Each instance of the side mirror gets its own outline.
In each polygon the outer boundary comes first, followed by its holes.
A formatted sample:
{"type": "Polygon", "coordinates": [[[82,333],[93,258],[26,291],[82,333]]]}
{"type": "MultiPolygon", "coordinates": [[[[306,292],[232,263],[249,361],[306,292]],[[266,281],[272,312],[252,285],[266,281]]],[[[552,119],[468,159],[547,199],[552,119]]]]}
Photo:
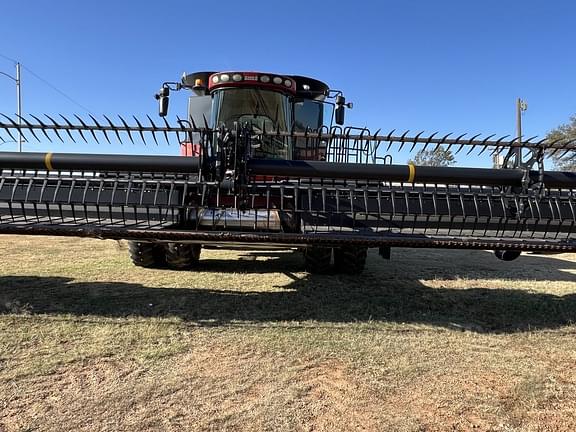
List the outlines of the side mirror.
{"type": "Polygon", "coordinates": [[[164,117],[167,115],[169,102],[169,96],[170,90],[167,86],[163,86],[160,90],[155,96],[155,97],[159,102],[159,116],[164,117]]]}
{"type": "Polygon", "coordinates": [[[337,95],[336,98],[335,102],[336,106],[335,113],[335,120],[336,124],[341,125],[345,124],[344,123],[345,117],[345,109],[346,107],[351,109],[353,105],[351,104],[353,103],[346,103],[345,97],[341,95],[337,95]]]}
{"type": "Polygon", "coordinates": [[[341,125],[343,125],[345,120],[345,106],[343,105],[337,105],[336,109],[335,110],[335,120],[336,124],[341,125]]]}

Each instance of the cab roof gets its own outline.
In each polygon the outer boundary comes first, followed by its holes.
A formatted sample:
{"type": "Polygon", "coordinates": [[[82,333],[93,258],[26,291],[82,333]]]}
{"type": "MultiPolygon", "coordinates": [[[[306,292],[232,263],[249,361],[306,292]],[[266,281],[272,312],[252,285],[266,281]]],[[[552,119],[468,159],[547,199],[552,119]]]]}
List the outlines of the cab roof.
{"type": "Polygon", "coordinates": [[[294,94],[299,98],[323,100],[326,96],[330,86],[322,82],[313,78],[297,75],[285,75],[259,72],[227,71],[220,72],[206,71],[201,72],[184,73],[182,77],[182,86],[193,90],[198,94],[209,94],[218,87],[259,87],[270,88],[271,90],[284,91],[294,94]],[[250,76],[251,80],[240,80],[236,82],[231,80],[225,83],[220,81],[217,85],[212,82],[213,76],[222,76],[222,74],[241,77],[250,76]],[[276,90],[270,80],[277,77],[282,78],[282,82],[292,80],[293,82],[289,88],[284,88],[280,83],[276,90]],[[254,75],[262,78],[262,80],[253,80],[254,75]],[[268,81],[264,82],[263,77],[267,77],[268,81]]]}

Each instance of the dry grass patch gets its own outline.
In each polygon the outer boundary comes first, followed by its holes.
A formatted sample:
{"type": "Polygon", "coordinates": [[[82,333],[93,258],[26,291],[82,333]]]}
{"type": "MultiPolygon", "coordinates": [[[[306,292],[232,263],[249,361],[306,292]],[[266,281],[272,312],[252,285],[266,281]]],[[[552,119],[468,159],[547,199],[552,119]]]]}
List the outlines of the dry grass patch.
{"type": "Polygon", "coordinates": [[[512,263],[501,263],[488,253],[465,251],[396,250],[390,263],[371,253],[365,274],[357,278],[339,275],[311,276],[303,272],[299,254],[277,251],[261,257],[249,252],[205,251],[201,267],[195,272],[138,269],[129,265],[125,250],[115,242],[55,238],[1,237],[0,252],[0,428],[8,431],[275,430],[327,431],[355,430],[442,431],[446,430],[505,431],[576,430],[576,325],[576,255],[550,256],[528,255],[512,263]]]}

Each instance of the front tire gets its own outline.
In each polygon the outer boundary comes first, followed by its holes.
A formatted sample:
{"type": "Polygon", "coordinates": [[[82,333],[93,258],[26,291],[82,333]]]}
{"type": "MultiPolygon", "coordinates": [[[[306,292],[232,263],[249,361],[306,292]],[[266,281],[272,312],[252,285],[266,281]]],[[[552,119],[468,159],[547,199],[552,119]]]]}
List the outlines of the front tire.
{"type": "Polygon", "coordinates": [[[199,261],[201,250],[201,245],[197,244],[168,243],[165,248],[165,252],[166,262],[169,267],[175,270],[185,270],[193,268],[199,261]]]}
{"type": "Polygon", "coordinates": [[[521,256],[521,251],[513,250],[495,250],[494,253],[497,258],[503,261],[512,261],[516,259],[521,256]]]}
{"type": "Polygon", "coordinates": [[[332,248],[313,247],[309,247],[304,250],[305,266],[306,271],[316,274],[325,274],[330,271],[330,267],[332,254],[332,248]]]}
{"type": "Polygon", "coordinates": [[[164,249],[162,245],[146,242],[129,241],[129,252],[132,263],[137,266],[147,268],[162,268],[165,264],[164,249]]]}

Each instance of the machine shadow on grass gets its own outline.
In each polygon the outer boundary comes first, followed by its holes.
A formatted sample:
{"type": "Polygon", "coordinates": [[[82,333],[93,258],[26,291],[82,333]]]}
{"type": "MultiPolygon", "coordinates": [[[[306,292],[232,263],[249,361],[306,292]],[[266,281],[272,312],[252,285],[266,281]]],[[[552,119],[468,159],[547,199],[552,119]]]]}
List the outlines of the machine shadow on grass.
{"type": "Polygon", "coordinates": [[[402,252],[407,255],[396,261],[386,262],[371,254],[367,269],[361,276],[331,275],[302,275],[300,261],[296,254],[270,253],[268,260],[255,260],[249,251],[236,261],[206,260],[201,266],[201,271],[238,272],[284,272],[294,280],[282,290],[266,291],[241,291],[207,288],[200,286],[185,288],[160,288],[120,282],[80,282],[62,277],[8,276],[0,277],[0,313],[65,314],[111,317],[178,317],[185,321],[208,325],[226,325],[232,322],[268,323],[312,320],[321,323],[382,322],[421,323],[481,332],[512,332],[559,327],[576,321],[576,292],[557,295],[533,291],[531,281],[538,280],[575,281],[576,263],[551,257],[527,255],[512,263],[501,263],[485,252],[465,252],[470,255],[465,262],[454,262],[459,255],[450,251],[429,251],[429,261],[408,258],[412,252],[402,252]],[[514,288],[430,288],[419,280],[448,280],[456,278],[473,279],[481,285],[482,279],[514,280],[514,288]]]}

